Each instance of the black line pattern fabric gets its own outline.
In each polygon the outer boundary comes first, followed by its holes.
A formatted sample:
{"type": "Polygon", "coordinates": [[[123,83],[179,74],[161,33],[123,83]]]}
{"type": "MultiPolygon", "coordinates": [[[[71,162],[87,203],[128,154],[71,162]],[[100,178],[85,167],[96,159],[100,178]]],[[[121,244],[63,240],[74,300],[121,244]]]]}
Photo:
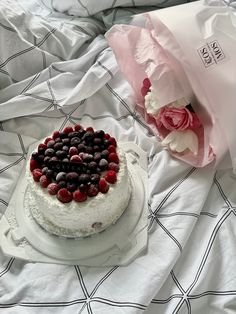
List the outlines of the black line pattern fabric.
{"type": "Polygon", "coordinates": [[[0,248],[0,314],[101,314],[105,313],[124,314],[164,314],[235,313],[236,279],[234,275],[236,267],[236,192],[236,177],[231,170],[196,169],[172,158],[162,148],[149,127],[138,113],[132,98],[132,91],[117,67],[116,61],[103,36],[107,26],[115,23],[125,16],[130,18],[137,10],[146,11],[154,8],[149,5],[164,6],[180,3],[173,0],[164,2],[137,0],[98,1],[96,8],[90,0],[70,0],[66,1],[52,0],[0,0],[0,40],[5,44],[0,47],[0,217],[4,215],[21,171],[25,163],[28,147],[35,141],[45,137],[56,129],[61,130],[67,125],[79,123],[112,133],[118,140],[136,142],[148,155],[148,249],[129,265],[122,267],[83,267],[79,265],[69,266],[53,264],[33,263],[6,256],[0,248]],[[78,11],[87,18],[78,17],[78,11]]]}

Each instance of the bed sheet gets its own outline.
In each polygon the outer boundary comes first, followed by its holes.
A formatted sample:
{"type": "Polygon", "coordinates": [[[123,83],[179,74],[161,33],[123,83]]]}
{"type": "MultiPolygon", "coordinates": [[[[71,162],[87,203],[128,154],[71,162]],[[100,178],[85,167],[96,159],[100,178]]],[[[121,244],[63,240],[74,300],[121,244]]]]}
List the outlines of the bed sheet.
{"type": "MultiPolygon", "coordinates": [[[[235,246],[236,230],[235,226],[236,220],[236,178],[231,169],[215,171],[210,165],[202,169],[197,169],[173,158],[163,150],[149,127],[137,112],[130,87],[120,73],[113,54],[103,36],[108,26],[115,22],[113,9],[107,7],[107,12],[96,12],[96,16],[72,16],[63,10],[55,9],[56,1],[15,1],[1,0],[0,5],[0,89],[0,215],[4,214],[24,164],[29,145],[56,129],[62,130],[66,125],[80,123],[85,126],[91,126],[104,129],[122,141],[133,141],[148,153],[148,234],[149,241],[147,250],[128,266],[122,267],[82,267],[78,265],[70,266],[26,262],[5,256],[0,249],[0,313],[7,314],[52,314],[57,313],[64,314],[81,313],[85,314],[122,313],[136,314],[140,313],[155,314],[185,313],[199,314],[236,313],[236,250],[235,246]]],[[[123,8],[117,20],[128,19],[134,11],[123,8]]]]}

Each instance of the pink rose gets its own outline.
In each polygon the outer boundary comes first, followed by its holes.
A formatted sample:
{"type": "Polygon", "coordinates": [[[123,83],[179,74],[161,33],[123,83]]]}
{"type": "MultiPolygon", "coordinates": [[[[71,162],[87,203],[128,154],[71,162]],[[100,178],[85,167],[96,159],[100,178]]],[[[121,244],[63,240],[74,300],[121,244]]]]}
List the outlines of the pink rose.
{"type": "Polygon", "coordinates": [[[200,122],[197,117],[195,113],[191,112],[185,107],[181,108],[169,107],[164,107],[159,110],[157,118],[166,129],[172,131],[178,131],[189,129],[193,129],[199,127],[201,123],[200,122]]]}

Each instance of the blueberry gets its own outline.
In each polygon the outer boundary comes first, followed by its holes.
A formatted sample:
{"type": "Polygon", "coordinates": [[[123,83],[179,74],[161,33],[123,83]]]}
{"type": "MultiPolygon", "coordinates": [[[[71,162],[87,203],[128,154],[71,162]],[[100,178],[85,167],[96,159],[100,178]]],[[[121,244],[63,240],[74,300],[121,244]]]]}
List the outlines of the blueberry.
{"type": "Polygon", "coordinates": [[[61,132],[59,136],[62,140],[63,139],[67,138],[67,134],[63,132],[61,132]]]}
{"type": "Polygon", "coordinates": [[[66,174],[66,180],[69,181],[77,181],[78,179],[78,174],[75,172],[70,172],[66,174]]]}
{"type": "Polygon", "coordinates": [[[97,166],[97,163],[95,161],[91,161],[88,165],[88,169],[92,170],[96,170],[97,166]]]}
{"type": "Polygon", "coordinates": [[[56,177],[56,182],[65,181],[66,181],[66,173],[64,172],[59,172],[56,177]]]}
{"type": "Polygon", "coordinates": [[[101,142],[102,144],[102,139],[100,138],[94,138],[93,141],[94,144],[100,146],[101,142]]]}
{"type": "Polygon", "coordinates": [[[63,162],[69,162],[69,159],[67,158],[62,159],[63,162]]]}
{"type": "Polygon", "coordinates": [[[67,188],[70,192],[74,192],[77,188],[77,185],[74,183],[68,182],[67,184],[67,188]]]}
{"type": "Polygon", "coordinates": [[[57,151],[56,152],[56,156],[61,159],[66,158],[67,157],[67,153],[65,151],[59,150],[57,151]]]}
{"type": "Polygon", "coordinates": [[[42,174],[45,175],[46,175],[47,171],[48,171],[48,167],[43,167],[42,170],[42,174]]]}
{"type": "Polygon", "coordinates": [[[97,152],[94,154],[94,161],[99,162],[101,159],[102,158],[101,153],[97,152]]]}
{"type": "Polygon", "coordinates": [[[61,142],[61,138],[59,137],[58,136],[55,140],[54,139],[55,143],[61,142]]]}
{"type": "Polygon", "coordinates": [[[82,192],[86,192],[87,190],[87,185],[85,184],[80,184],[79,186],[79,190],[82,192]]]}
{"type": "Polygon", "coordinates": [[[38,160],[37,159],[39,155],[38,152],[33,152],[31,156],[34,160],[38,160]]]}
{"type": "Polygon", "coordinates": [[[50,158],[51,157],[47,156],[45,157],[44,158],[44,164],[47,165],[50,159],[50,158]]]}
{"type": "Polygon", "coordinates": [[[46,148],[45,155],[46,156],[53,156],[55,151],[53,150],[55,149],[49,148],[47,150],[46,148]]]}
{"type": "Polygon", "coordinates": [[[54,173],[54,171],[50,169],[49,168],[46,174],[46,176],[49,180],[50,179],[53,177],[54,173]]]}
{"type": "Polygon", "coordinates": [[[63,151],[68,152],[69,151],[69,147],[64,145],[62,148],[63,151]]]}
{"type": "Polygon", "coordinates": [[[94,152],[100,152],[100,146],[96,145],[94,145],[93,148],[94,152]]]}
{"type": "Polygon", "coordinates": [[[63,140],[62,138],[62,143],[65,145],[70,145],[70,139],[68,138],[64,138],[63,140]]]}
{"type": "Polygon", "coordinates": [[[105,134],[103,130],[97,130],[95,133],[95,137],[102,138],[103,138],[104,134],[105,134]]]}
{"type": "Polygon", "coordinates": [[[87,132],[83,135],[82,140],[86,141],[87,144],[90,140],[91,142],[94,136],[94,134],[90,132],[87,132]]]}
{"type": "Polygon", "coordinates": [[[74,146],[78,146],[76,145],[80,144],[80,140],[79,137],[74,137],[72,138],[71,139],[71,145],[74,146]]]}
{"type": "Polygon", "coordinates": [[[84,152],[86,149],[85,145],[81,143],[80,144],[79,143],[77,147],[79,152],[84,152]]]}
{"type": "Polygon", "coordinates": [[[73,131],[74,132],[71,132],[68,134],[68,138],[72,138],[71,139],[75,137],[79,137],[80,133],[79,135],[79,132],[73,131]]]}
{"type": "Polygon", "coordinates": [[[47,147],[49,148],[53,148],[55,144],[55,141],[53,140],[51,140],[47,142],[47,147]]]}
{"type": "Polygon", "coordinates": [[[43,155],[39,155],[37,159],[37,160],[39,163],[43,163],[44,161],[45,156],[43,155]]]}
{"type": "Polygon", "coordinates": [[[93,161],[93,155],[92,154],[88,154],[86,155],[85,156],[83,160],[86,162],[90,162],[93,161]]]}
{"type": "Polygon", "coordinates": [[[61,190],[61,188],[65,188],[67,185],[66,181],[60,181],[58,182],[58,186],[61,190]]]}
{"type": "Polygon", "coordinates": [[[103,150],[101,153],[102,158],[106,158],[105,159],[108,157],[109,153],[109,151],[107,150],[103,150]]]}
{"type": "Polygon", "coordinates": [[[63,143],[61,142],[57,142],[56,144],[55,142],[54,149],[57,150],[61,150],[63,146],[63,143]]]}
{"type": "Polygon", "coordinates": [[[93,148],[91,146],[87,146],[85,150],[87,152],[85,153],[92,154],[93,152],[93,148]]]}
{"type": "Polygon", "coordinates": [[[100,176],[97,174],[91,174],[91,182],[94,183],[98,183],[100,179],[100,176]]]}
{"type": "Polygon", "coordinates": [[[83,174],[79,175],[78,181],[80,184],[84,184],[90,181],[90,175],[88,174],[83,174]]]}
{"type": "Polygon", "coordinates": [[[98,165],[101,170],[106,170],[108,167],[108,161],[107,160],[103,158],[103,159],[100,160],[98,165]]]}

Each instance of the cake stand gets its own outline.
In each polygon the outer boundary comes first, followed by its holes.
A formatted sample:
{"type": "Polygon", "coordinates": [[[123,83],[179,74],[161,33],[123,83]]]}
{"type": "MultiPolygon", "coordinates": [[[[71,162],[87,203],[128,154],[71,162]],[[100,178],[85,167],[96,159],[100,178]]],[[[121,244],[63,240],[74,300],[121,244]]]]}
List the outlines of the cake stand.
{"type": "MultiPolygon", "coordinates": [[[[22,172],[12,197],[5,213],[0,221],[0,245],[3,251],[6,255],[33,262],[42,262],[72,265],[97,266],[103,266],[126,265],[132,261],[143,252],[147,246],[148,239],[147,232],[147,160],[145,152],[133,143],[126,142],[120,144],[121,148],[125,151],[127,159],[128,168],[132,186],[132,194],[127,208],[115,224],[103,231],[95,235],[85,238],[74,238],[72,239],[51,235],[38,225],[32,216],[29,208],[24,205],[24,197],[27,192],[27,183],[24,175],[25,169],[22,172]]],[[[35,147],[34,143],[29,150],[29,156],[35,147]]]]}

